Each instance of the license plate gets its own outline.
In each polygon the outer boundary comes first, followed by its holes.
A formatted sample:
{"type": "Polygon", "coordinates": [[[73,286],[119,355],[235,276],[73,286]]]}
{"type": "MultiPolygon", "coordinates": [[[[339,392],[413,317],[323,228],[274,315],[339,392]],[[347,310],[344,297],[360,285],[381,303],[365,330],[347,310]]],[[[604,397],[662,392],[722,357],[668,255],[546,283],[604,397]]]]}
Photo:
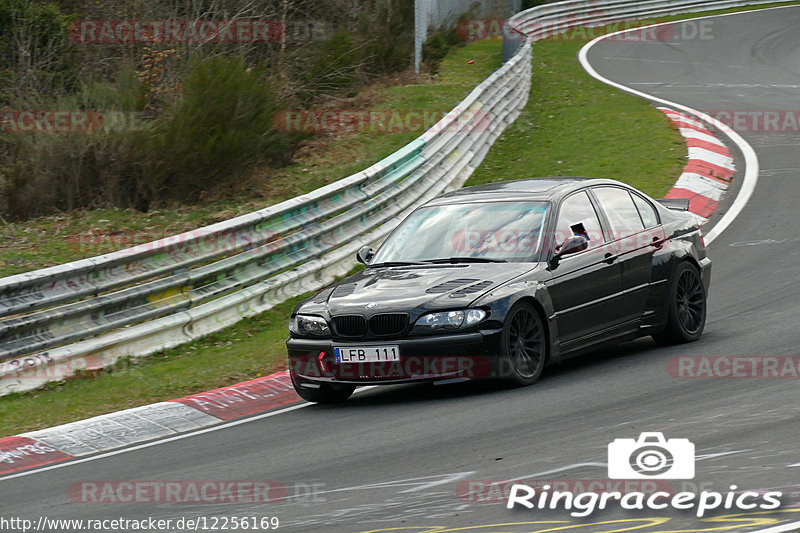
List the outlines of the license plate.
{"type": "Polygon", "coordinates": [[[334,347],[335,360],[339,363],[363,363],[393,361],[399,361],[399,346],[395,345],[388,345],[384,346],[364,346],[334,347]]]}

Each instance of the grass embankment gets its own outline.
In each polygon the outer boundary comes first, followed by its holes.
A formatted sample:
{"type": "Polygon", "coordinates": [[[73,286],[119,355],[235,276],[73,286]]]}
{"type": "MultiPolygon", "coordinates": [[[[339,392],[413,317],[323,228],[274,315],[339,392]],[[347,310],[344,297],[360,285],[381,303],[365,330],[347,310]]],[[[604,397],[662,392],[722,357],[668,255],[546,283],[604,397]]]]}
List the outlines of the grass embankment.
{"type": "MultiPolygon", "coordinates": [[[[681,139],[656,110],[643,101],[612,90],[584,75],[575,57],[583,42],[555,40],[535,44],[533,83],[530,101],[516,123],[501,137],[469,184],[537,176],[582,175],[621,178],[657,197],[668,190],[682,168],[685,152],[681,139]]],[[[291,309],[301,296],[204,339],[136,361],[123,361],[116,370],[88,379],[76,379],[27,393],[0,397],[0,436],[6,436],[157,401],[166,400],[265,375],[284,366],[286,326],[291,309]]],[[[233,208],[215,204],[192,210],[144,215],[124,211],[106,210],[30,222],[28,236],[22,227],[12,228],[15,238],[25,238],[31,251],[26,264],[41,266],[79,257],[65,241],[66,235],[97,224],[107,228],[129,227],[146,231],[180,231],[267,204],[261,201],[233,208]]],[[[452,51],[443,64],[438,85],[424,83],[380,89],[382,109],[450,109],[469,87],[485,78],[499,63],[499,42],[478,42],[452,51]]],[[[415,134],[395,135],[362,134],[338,138],[328,149],[293,166],[283,177],[286,198],[366,167],[413,138],[415,134]]],[[[9,244],[0,249],[0,259],[14,256],[9,244]]]]}
{"type": "MultiPolygon", "coordinates": [[[[497,141],[466,186],[505,180],[551,176],[579,176],[618,179],[638,188],[656,198],[661,198],[671,188],[686,162],[685,142],[666,117],[647,101],[620,91],[595,80],[585,73],[577,59],[578,52],[588,41],[606,32],[601,27],[585,30],[578,28],[556,37],[535,43],[533,49],[531,94],[527,104],[520,116],[497,141]]],[[[721,14],[775,6],[798,4],[798,1],[656,18],[644,23],[676,21],[701,15],[721,14]]],[[[708,26],[706,30],[713,39],[714,26],[708,26]]],[[[618,25],[612,31],[626,27],[618,25]]]]}
{"type": "Polygon", "coordinates": [[[659,199],[669,190],[685,164],[686,146],[680,134],[670,126],[667,118],[646,101],[611,88],[587,76],[575,57],[585,42],[551,40],[536,43],[533,50],[532,87],[529,101],[520,116],[497,141],[482,164],[468,181],[466,186],[506,180],[552,176],[580,176],[617,179],[628,183],[659,199]]]}

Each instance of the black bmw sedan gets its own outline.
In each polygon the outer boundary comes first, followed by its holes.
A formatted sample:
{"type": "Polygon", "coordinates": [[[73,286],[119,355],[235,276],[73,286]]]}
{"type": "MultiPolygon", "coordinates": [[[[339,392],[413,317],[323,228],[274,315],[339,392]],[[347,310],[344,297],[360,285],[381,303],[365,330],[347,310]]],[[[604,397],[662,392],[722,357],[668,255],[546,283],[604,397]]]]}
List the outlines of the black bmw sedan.
{"type": "Polygon", "coordinates": [[[657,201],[616,180],[580,178],[560,178],[511,181],[461,189],[433,199],[410,214],[376,251],[364,246],[356,255],[366,268],[298,305],[291,316],[288,346],[290,376],[299,395],[309,401],[323,403],[345,401],[358,385],[429,381],[454,381],[488,377],[526,386],[538,380],[545,365],[605,345],[649,335],[662,343],[680,343],[698,340],[704,328],[711,266],[696,218],[686,211],[689,202],[657,201]]]}

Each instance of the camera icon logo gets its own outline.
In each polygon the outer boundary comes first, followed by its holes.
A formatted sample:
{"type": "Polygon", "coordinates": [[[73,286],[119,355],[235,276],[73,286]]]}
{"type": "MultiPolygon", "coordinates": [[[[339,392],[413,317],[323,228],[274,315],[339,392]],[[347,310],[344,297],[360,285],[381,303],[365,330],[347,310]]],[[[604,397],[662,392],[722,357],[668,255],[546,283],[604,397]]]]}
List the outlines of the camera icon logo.
{"type": "Polygon", "coordinates": [[[608,474],[610,479],[693,479],[695,472],[695,445],[687,439],[675,439],[665,440],[663,433],[657,432],[645,432],[640,434],[639,439],[616,439],[608,445],[608,474]]]}

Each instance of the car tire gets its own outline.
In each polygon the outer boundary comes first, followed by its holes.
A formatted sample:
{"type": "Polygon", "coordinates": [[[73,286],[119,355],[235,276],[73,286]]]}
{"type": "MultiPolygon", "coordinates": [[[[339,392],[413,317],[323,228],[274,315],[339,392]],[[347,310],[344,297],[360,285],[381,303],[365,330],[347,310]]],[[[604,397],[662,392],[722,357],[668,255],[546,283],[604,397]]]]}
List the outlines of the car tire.
{"type": "Polygon", "coordinates": [[[667,294],[667,327],[660,333],[654,334],[653,338],[659,343],[668,345],[685,343],[697,340],[701,335],[705,325],[707,310],[707,294],[697,267],[689,262],[683,261],[678,266],[667,294]]]}
{"type": "Polygon", "coordinates": [[[539,313],[532,304],[525,302],[519,302],[510,309],[504,322],[501,340],[500,375],[507,384],[514,386],[525,386],[533,384],[540,378],[547,359],[547,342],[543,322],[539,313]]]}
{"type": "Polygon", "coordinates": [[[290,376],[295,390],[300,397],[309,402],[324,404],[340,403],[348,400],[355,390],[355,386],[349,385],[345,385],[319,384],[318,388],[305,387],[300,384],[301,379],[297,377],[293,371],[290,371],[290,376]]]}

